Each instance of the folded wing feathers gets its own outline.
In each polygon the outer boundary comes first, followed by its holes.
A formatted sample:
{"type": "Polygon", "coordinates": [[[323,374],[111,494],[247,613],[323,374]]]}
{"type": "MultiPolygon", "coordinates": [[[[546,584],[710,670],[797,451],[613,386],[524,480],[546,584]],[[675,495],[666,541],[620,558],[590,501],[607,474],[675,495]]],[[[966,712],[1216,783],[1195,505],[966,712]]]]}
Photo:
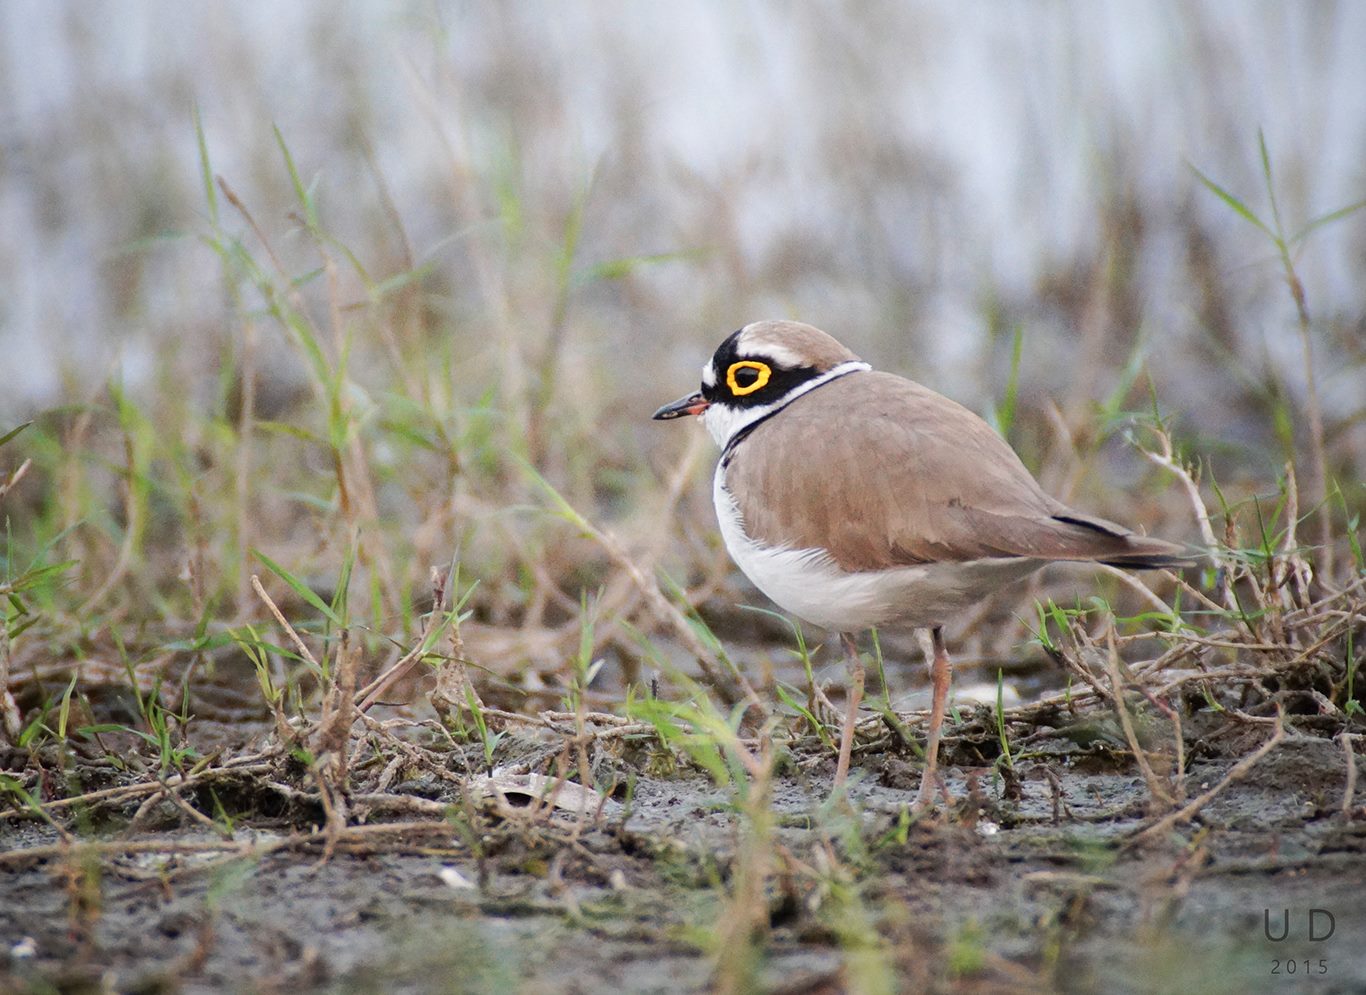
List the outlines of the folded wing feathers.
{"type": "Polygon", "coordinates": [[[738,447],[727,473],[749,536],[763,544],[827,549],[842,568],[855,572],[928,562],[1007,557],[1094,561],[1132,568],[1174,567],[1193,563],[1178,545],[1136,534],[1112,522],[1075,512],[1045,494],[1009,446],[982,419],[956,403],[908,380],[870,371],[841,377],[794,401],[780,417],[769,419],[738,447]],[[844,442],[818,463],[809,457],[812,439],[834,435],[844,442]],[[869,477],[879,481],[875,488],[864,484],[869,477]]]}

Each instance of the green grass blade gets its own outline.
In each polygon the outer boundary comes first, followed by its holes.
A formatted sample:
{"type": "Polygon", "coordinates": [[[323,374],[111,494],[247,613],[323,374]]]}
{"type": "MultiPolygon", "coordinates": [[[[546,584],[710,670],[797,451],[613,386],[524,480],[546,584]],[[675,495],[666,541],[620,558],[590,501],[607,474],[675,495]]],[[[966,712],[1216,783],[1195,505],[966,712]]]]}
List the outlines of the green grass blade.
{"type": "Polygon", "coordinates": [[[32,420],[22,423],[0,437],[0,446],[2,446],[14,438],[26,428],[33,424],[32,420]]]}
{"type": "MultiPolygon", "coordinates": [[[[1288,240],[1288,245],[1295,245],[1319,228],[1345,218],[1366,207],[1366,198],[1313,219],[1308,222],[1288,240]]],[[[0,444],[5,440],[0,439],[0,444]]]]}
{"type": "Polygon", "coordinates": [[[14,581],[0,586],[6,595],[11,595],[34,588],[44,583],[55,574],[63,572],[80,562],[73,559],[54,564],[31,568],[14,581]]]}
{"type": "Polygon", "coordinates": [[[220,218],[217,187],[215,183],[199,106],[196,101],[192,111],[200,165],[201,179],[208,208],[210,225],[216,234],[220,227],[220,218]]]}
{"type": "Polygon", "coordinates": [[[258,549],[253,548],[251,552],[303,599],[339,628],[344,627],[344,623],[338,614],[303,582],[258,549]]]}
{"type": "Polygon", "coordinates": [[[1274,241],[1280,242],[1278,236],[1249,208],[1239,199],[1214,181],[1192,164],[1188,163],[1188,166],[1204,186],[1218,197],[1237,214],[1254,225],[1274,241]]]}
{"type": "Polygon", "coordinates": [[[556,515],[587,534],[592,534],[596,531],[592,526],[532,464],[520,455],[513,454],[513,459],[549,500],[556,515]]]}
{"type": "Polygon", "coordinates": [[[1023,326],[1017,324],[1013,335],[1011,364],[1002,402],[996,409],[996,427],[1002,437],[1008,439],[1015,419],[1016,411],[1023,342],[1023,326]]]}
{"type": "MultiPolygon", "coordinates": [[[[359,536],[356,542],[348,545],[331,606],[330,617],[345,619],[349,617],[349,586],[359,546],[359,536]]],[[[341,626],[346,627],[344,621],[341,626]]]]}
{"type": "Polygon", "coordinates": [[[296,198],[303,209],[305,220],[310,229],[315,230],[319,227],[314,198],[310,190],[302,181],[295,162],[279,127],[273,124],[272,129],[287,169],[296,198]]]}

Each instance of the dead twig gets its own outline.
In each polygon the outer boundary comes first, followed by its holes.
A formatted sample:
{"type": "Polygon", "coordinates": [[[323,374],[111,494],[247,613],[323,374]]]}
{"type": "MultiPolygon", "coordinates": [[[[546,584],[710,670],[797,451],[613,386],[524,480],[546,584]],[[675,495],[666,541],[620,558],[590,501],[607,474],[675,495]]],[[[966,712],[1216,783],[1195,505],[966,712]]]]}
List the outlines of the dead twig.
{"type": "Polygon", "coordinates": [[[8,688],[12,658],[11,653],[11,646],[7,624],[0,620],[0,729],[6,740],[12,744],[17,744],[23,729],[22,716],[14,699],[8,688]]]}
{"type": "Polygon", "coordinates": [[[95,606],[103,602],[127,574],[135,556],[136,548],[143,531],[146,510],[144,502],[138,499],[134,481],[138,473],[138,447],[131,433],[125,428],[123,436],[125,464],[125,473],[121,486],[126,521],[123,538],[114,565],[97,590],[81,604],[77,614],[83,616],[89,615],[95,606]]]}
{"type": "Polygon", "coordinates": [[[1138,578],[1129,572],[1106,564],[1095,564],[1103,571],[1134,591],[1153,608],[1160,613],[1174,617],[1178,614],[1169,604],[1164,601],[1150,588],[1138,578]]]}
{"type": "Polygon", "coordinates": [[[403,815],[417,815],[438,818],[443,817],[453,807],[451,803],[437,801],[413,795],[382,792],[374,792],[353,795],[351,801],[353,809],[367,815],[379,812],[403,815]]]}
{"type": "Polygon", "coordinates": [[[1152,839],[1167,832],[1179,824],[1191,820],[1211,801],[1231,785],[1245,778],[1254,766],[1284,740],[1283,714],[1278,708],[1273,735],[1253,753],[1238,761],[1218,784],[1200,795],[1182,808],[1163,817],[1153,824],[1134,833],[1130,841],[1135,843],[1152,839]]]}
{"type": "Polygon", "coordinates": [[[26,458],[15,471],[10,474],[7,479],[0,480],[0,498],[4,497],[6,493],[17,485],[27,473],[32,464],[32,459],[26,458]]]}
{"type": "MultiPolygon", "coordinates": [[[[45,802],[39,807],[48,814],[70,807],[122,803],[160,792],[163,788],[182,789],[195,783],[230,774],[264,774],[271,770],[271,764],[259,761],[269,754],[257,753],[183,776],[174,774],[162,781],[152,781],[97,790],[70,797],[45,802]]],[[[16,818],[34,814],[30,808],[0,810],[0,819],[16,818]]]]}
{"type": "MultiPolygon", "coordinates": [[[[381,737],[397,751],[380,778],[397,776],[397,771],[405,762],[414,768],[430,774],[439,780],[455,785],[463,785],[465,779],[448,768],[449,757],[411,743],[394,734],[389,723],[383,723],[362,712],[361,719],[368,731],[381,737]]],[[[417,724],[434,726],[434,731],[445,731],[433,722],[417,724]]],[[[405,721],[403,725],[413,725],[405,721]]]]}
{"type": "Polygon", "coordinates": [[[344,783],[347,773],[351,730],[358,715],[354,701],[360,657],[360,647],[353,644],[348,631],[343,629],[339,643],[334,677],[323,696],[321,717],[317,723],[314,742],[314,752],[319,758],[330,757],[328,779],[335,783],[344,783]]]}
{"type": "Polygon", "coordinates": [[[358,693],[357,709],[362,713],[367,711],[395,684],[421,663],[430,649],[436,632],[445,614],[445,580],[438,575],[433,574],[433,606],[416,644],[387,670],[358,693]]]}
{"type": "Polygon", "coordinates": [[[1170,435],[1165,431],[1155,431],[1161,451],[1157,452],[1138,446],[1140,452],[1153,463],[1167,470],[1175,476],[1185,490],[1195,515],[1204,545],[1213,554],[1219,547],[1214,534],[1209,514],[1199,490],[1199,485],[1185,465],[1177,459],[1170,435]]]}
{"type": "Polygon", "coordinates": [[[1300,548],[1297,532],[1300,516],[1299,488],[1293,461],[1287,461],[1284,466],[1287,506],[1285,512],[1286,528],[1280,552],[1296,585],[1293,594],[1286,597],[1287,607],[1301,607],[1310,605],[1309,587],[1312,571],[1300,548]]]}
{"type": "Polygon", "coordinates": [[[234,839],[232,830],[225,825],[221,824],[195,808],[179,795],[180,787],[171,787],[161,782],[160,787],[162,796],[193,821],[207,828],[216,834],[228,840],[234,839]]]}
{"type": "Polygon", "coordinates": [[[1124,698],[1124,687],[1120,676],[1118,650],[1114,640],[1114,630],[1110,628],[1108,642],[1108,653],[1106,659],[1107,671],[1111,682],[1113,706],[1122,728],[1127,742],[1148,787],[1150,794],[1165,807],[1169,808],[1175,804],[1175,799],[1167,784],[1153,770],[1146,754],[1138,740],[1124,698]]]}
{"type": "Polygon", "coordinates": [[[258,596],[266,605],[272,614],[303,657],[315,670],[321,672],[322,668],[296,631],[263,588],[258,575],[251,575],[251,584],[258,596]]]}

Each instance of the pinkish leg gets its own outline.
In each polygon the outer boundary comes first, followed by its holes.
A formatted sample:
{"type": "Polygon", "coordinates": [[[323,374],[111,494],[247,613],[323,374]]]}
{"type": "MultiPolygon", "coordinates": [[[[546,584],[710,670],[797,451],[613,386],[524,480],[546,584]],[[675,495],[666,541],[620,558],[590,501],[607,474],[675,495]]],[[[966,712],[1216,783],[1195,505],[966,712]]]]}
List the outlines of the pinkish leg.
{"type": "Polygon", "coordinates": [[[944,640],[941,626],[932,630],[933,659],[931,666],[932,688],[932,703],[926,752],[926,764],[915,808],[922,809],[932,806],[938,785],[937,770],[939,741],[946,708],[951,679],[951,664],[944,640]]]}
{"type": "Polygon", "coordinates": [[[836,772],[832,788],[836,790],[842,787],[846,779],[850,762],[858,708],[864,691],[865,673],[863,663],[858,653],[855,641],[851,634],[841,632],[840,639],[845,651],[850,680],[846,713],[842,728],[836,772]]]}

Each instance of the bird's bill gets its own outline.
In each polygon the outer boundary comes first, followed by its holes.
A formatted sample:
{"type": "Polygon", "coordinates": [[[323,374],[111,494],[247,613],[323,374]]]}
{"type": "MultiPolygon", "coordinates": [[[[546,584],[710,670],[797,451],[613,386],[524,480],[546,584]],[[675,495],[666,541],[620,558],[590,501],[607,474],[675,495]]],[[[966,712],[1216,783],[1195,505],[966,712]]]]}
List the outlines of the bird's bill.
{"type": "Polygon", "coordinates": [[[698,391],[661,407],[651,417],[656,420],[664,420],[676,418],[685,415],[700,415],[709,407],[710,402],[704,398],[702,392],[698,391]]]}

